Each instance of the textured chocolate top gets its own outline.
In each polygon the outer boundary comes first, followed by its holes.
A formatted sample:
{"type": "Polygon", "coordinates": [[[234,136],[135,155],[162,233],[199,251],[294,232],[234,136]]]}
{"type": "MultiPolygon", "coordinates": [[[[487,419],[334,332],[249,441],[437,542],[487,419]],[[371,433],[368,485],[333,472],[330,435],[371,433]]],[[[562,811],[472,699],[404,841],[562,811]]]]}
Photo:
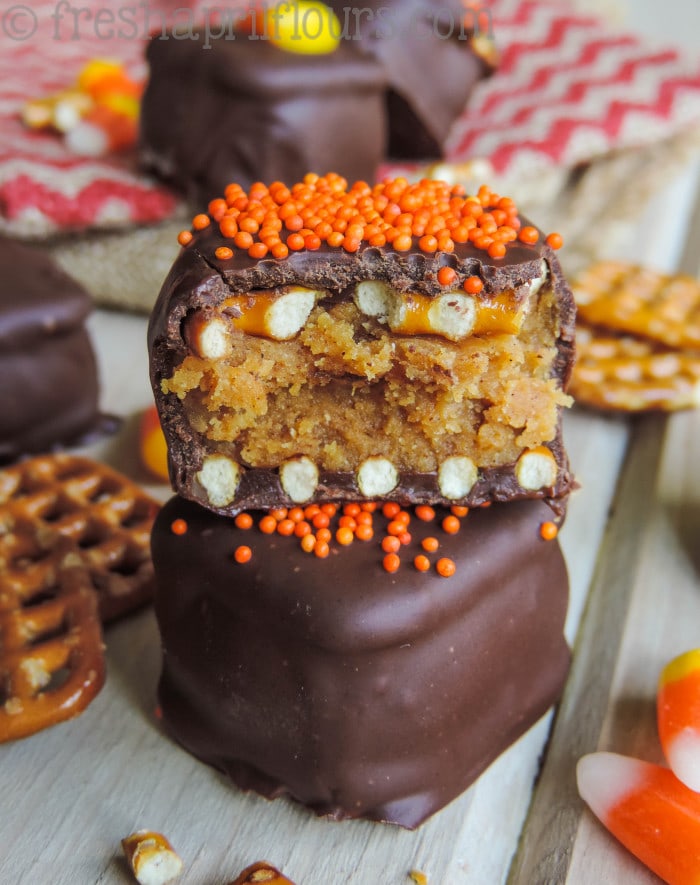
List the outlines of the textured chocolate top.
{"type": "Polygon", "coordinates": [[[382,569],[381,513],[375,513],[375,540],[333,547],[326,560],[301,552],[298,538],[237,529],[235,523],[175,497],[160,511],[151,542],[158,586],[156,610],[164,651],[164,668],[159,693],[166,727],[192,753],[227,772],[237,785],[273,796],[287,792],[318,812],[336,817],[367,817],[414,827],[461,792],[493,759],[540,717],[559,694],[568,670],[569,653],[562,635],[568,599],[567,571],[558,544],[541,540],[538,526],[552,515],[542,502],[515,502],[469,513],[456,536],[441,532],[442,510],[430,524],[414,518],[409,526],[413,537],[397,574],[382,569]],[[417,571],[410,562],[428,533],[440,539],[439,556],[451,556],[458,568],[452,578],[417,571]],[[253,558],[243,565],[232,560],[238,544],[250,545],[253,558]],[[186,534],[175,535],[170,528],[175,518],[187,521],[186,534]]]}

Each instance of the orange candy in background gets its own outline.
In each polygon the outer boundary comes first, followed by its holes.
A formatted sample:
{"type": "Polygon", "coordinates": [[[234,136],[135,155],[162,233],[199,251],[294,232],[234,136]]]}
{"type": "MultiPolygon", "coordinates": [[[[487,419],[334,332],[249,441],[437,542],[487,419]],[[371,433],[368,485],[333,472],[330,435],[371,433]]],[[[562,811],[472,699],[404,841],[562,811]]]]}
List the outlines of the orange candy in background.
{"type": "Polygon", "coordinates": [[[165,482],[169,481],[167,451],[167,445],[161,427],[155,406],[150,406],[141,416],[139,435],[139,450],[142,463],[150,473],[159,479],[165,482]]]}
{"type": "Polygon", "coordinates": [[[690,790],[667,768],[612,753],[599,752],[585,756],[578,762],[577,775],[579,793],[606,828],[631,852],[669,885],[698,885],[700,881],[700,794],[690,790]]]}
{"type": "Polygon", "coordinates": [[[678,656],[663,669],[660,677],[657,696],[657,719],[659,736],[666,760],[677,777],[692,790],[700,791],[700,648],[678,656]]]}

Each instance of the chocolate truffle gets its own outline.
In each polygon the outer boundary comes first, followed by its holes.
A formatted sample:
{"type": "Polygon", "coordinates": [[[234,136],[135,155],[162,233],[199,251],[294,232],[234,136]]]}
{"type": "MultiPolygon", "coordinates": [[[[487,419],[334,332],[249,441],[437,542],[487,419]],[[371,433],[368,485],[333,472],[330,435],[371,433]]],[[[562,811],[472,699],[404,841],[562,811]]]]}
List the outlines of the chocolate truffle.
{"type": "Polygon", "coordinates": [[[385,76],[381,65],[353,43],[343,41],[331,55],[306,55],[284,51],[267,40],[253,40],[240,33],[233,39],[212,39],[208,49],[202,49],[202,40],[152,39],[146,52],[151,71],[141,108],[141,158],[146,167],[184,191],[191,199],[205,204],[234,180],[248,185],[257,180],[297,180],[310,168],[325,172],[333,169],[352,179],[372,179],[384,155],[386,132],[384,109],[385,76]]]}
{"type": "Polygon", "coordinates": [[[95,427],[98,419],[98,386],[96,360],[84,323],[91,309],[91,299],[84,289],[57,267],[45,253],[5,238],[0,238],[0,399],[0,462],[8,461],[24,454],[45,451],[58,444],[68,443],[95,427]]]}
{"type": "Polygon", "coordinates": [[[235,523],[176,496],[160,512],[153,531],[152,550],[157,582],[156,613],[164,647],[159,695],[164,724],[177,741],[196,756],[226,773],[238,787],[272,797],[287,794],[319,813],[339,819],[363,817],[415,827],[462,792],[503,751],[522,734],[557,700],[568,670],[569,652],[562,635],[568,600],[567,571],[557,542],[540,538],[539,524],[552,518],[550,508],[538,501],[514,502],[468,513],[457,534],[448,535],[438,527],[446,512],[438,509],[436,522],[410,521],[411,543],[403,548],[401,569],[392,575],[383,568],[380,543],[382,511],[374,513],[375,538],[345,547],[333,543],[325,560],[303,552],[297,538],[237,528],[235,523]],[[441,545],[428,572],[420,572],[410,563],[423,537],[435,535],[441,545]],[[437,556],[453,559],[457,573],[446,579],[434,570],[437,556]],[[238,545],[248,545],[253,555],[241,565],[233,557],[238,545]]]}
{"type": "MultiPolygon", "coordinates": [[[[537,497],[564,502],[573,484],[561,438],[561,410],[571,402],[565,393],[573,357],[575,304],[554,253],[534,228],[525,225],[527,243],[516,238],[522,220],[511,214],[512,227],[500,226],[509,240],[492,259],[480,237],[469,241],[471,230],[482,231],[470,214],[492,218],[491,200],[515,212],[514,204],[482,189],[480,199],[460,196],[442,182],[362,184],[347,190],[341,178],[312,176],[291,191],[309,200],[301,211],[324,211],[326,197],[336,213],[315,224],[318,231],[333,224],[346,230],[326,237],[279,232],[292,246],[278,240],[271,250],[257,237],[231,238],[230,224],[256,227],[257,206],[226,217],[226,200],[213,205],[214,216],[198,215],[154,308],[149,329],[151,381],[168,445],[172,483],[178,493],[221,514],[332,499],[378,499],[474,506],[487,501],[537,497]],[[375,224],[346,222],[362,203],[370,217],[389,205],[413,206],[414,225],[443,225],[469,217],[475,227],[437,236],[405,234],[385,222],[391,243],[375,224]]],[[[299,227],[287,213],[297,211],[289,191],[282,184],[270,191],[256,185],[255,200],[232,187],[227,192],[230,204],[267,203],[268,218],[299,227]]]]}

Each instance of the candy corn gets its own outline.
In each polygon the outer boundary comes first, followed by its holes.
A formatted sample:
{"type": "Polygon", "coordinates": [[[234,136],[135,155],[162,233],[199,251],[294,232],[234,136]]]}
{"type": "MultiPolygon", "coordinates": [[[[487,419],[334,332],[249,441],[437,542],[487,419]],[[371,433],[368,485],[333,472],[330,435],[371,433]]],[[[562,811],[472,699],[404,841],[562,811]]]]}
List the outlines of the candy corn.
{"type": "Polygon", "coordinates": [[[164,481],[168,482],[167,445],[161,427],[155,406],[151,406],[144,411],[141,419],[139,437],[140,455],[143,464],[153,475],[164,481]]]}
{"type": "Polygon", "coordinates": [[[657,699],[657,719],[659,736],[667,762],[677,777],[691,789],[700,792],[700,648],[674,658],[663,670],[659,680],[657,699]]]}
{"type": "Polygon", "coordinates": [[[97,59],[86,63],[79,74],[76,86],[47,97],[27,101],[21,111],[22,120],[27,127],[33,129],[50,129],[64,135],[67,147],[74,153],[84,156],[98,156],[131,148],[137,141],[138,117],[143,84],[131,79],[119,63],[97,59]]]}
{"type": "Polygon", "coordinates": [[[611,753],[600,753],[584,756],[577,765],[578,792],[594,813],[612,834],[643,863],[670,885],[698,885],[700,881],[700,795],[690,790],[668,769],[649,763],[611,753]]]}

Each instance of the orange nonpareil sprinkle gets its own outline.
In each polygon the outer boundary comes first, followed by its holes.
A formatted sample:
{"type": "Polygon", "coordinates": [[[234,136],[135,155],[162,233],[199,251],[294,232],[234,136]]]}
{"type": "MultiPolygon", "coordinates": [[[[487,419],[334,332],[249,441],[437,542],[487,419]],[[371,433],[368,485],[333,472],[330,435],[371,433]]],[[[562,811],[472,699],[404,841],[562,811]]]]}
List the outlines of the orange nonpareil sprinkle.
{"type": "Polygon", "coordinates": [[[187,522],[183,519],[177,519],[172,522],[171,527],[172,533],[179,536],[183,535],[187,532],[188,528],[187,522]]]}
{"type": "Polygon", "coordinates": [[[430,568],[430,562],[427,556],[420,554],[414,558],[414,565],[417,570],[421,572],[427,572],[430,568]]]}
{"type": "Polygon", "coordinates": [[[558,526],[552,521],[546,521],[540,525],[540,534],[543,539],[547,541],[554,540],[558,534],[558,526]]]}
{"type": "Polygon", "coordinates": [[[252,551],[250,547],[245,545],[241,545],[236,548],[234,554],[234,558],[236,562],[242,564],[246,563],[250,561],[252,557],[252,551]]]}
{"type": "MultiPolygon", "coordinates": [[[[227,185],[223,197],[211,200],[207,213],[197,214],[192,221],[192,230],[203,231],[214,222],[224,238],[233,241],[235,248],[247,252],[252,259],[261,259],[269,254],[281,261],[292,252],[318,250],[323,244],[354,254],[364,246],[390,249],[401,254],[416,249],[428,255],[451,253],[460,245],[469,245],[496,260],[506,258],[510,243],[538,244],[541,235],[535,227],[522,224],[516,203],[508,197],[501,197],[484,184],[475,195],[465,195],[463,186],[430,179],[411,182],[401,176],[372,185],[361,180],[351,185],[339,175],[332,172],[322,176],[311,174],[290,187],[278,181],[268,185],[257,181],[246,191],[238,184],[227,185]]],[[[438,272],[438,280],[441,286],[463,285],[466,291],[477,294],[469,288],[484,284],[478,277],[460,278],[456,269],[444,265],[438,272]]],[[[562,241],[560,234],[552,233],[546,239],[551,248],[560,248],[562,241]]]]}
{"type": "Polygon", "coordinates": [[[251,515],[245,512],[244,512],[237,515],[234,520],[235,524],[238,528],[243,530],[247,530],[251,528],[253,524],[253,519],[251,515]]]}
{"type": "Polygon", "coordinates": [[[444,556],[436,562],[436,570],[439,575],[443,577],[450,577],[454,575],[456,571],[456,566],[453,560],[444,556]]]}
{"type": "Polygon", "coordinates": [[[385,570],[389,573],[394,573],[399,570],[400,564],[400,560],[399,556],[395,553],[387,553],[383,560],[383,566],[385,570]]]}

